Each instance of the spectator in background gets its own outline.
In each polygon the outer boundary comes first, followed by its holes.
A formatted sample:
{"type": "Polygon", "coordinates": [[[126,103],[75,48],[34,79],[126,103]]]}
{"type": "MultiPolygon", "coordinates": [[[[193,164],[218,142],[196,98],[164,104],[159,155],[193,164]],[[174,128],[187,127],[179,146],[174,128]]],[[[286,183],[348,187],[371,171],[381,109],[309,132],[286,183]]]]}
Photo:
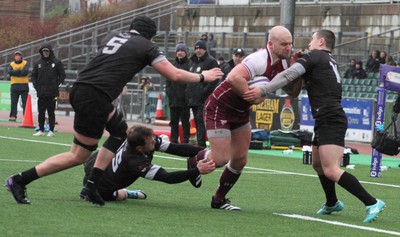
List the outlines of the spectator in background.
{"type": "Polygon", "coordinates": [[[220,67],[224,74],[224,76],[221,81],[225,80],[225,79],[231,70],[237,65],[242,62],[245,57],[245,53],[243,49],[239,48],[236,48],[232,54],[232,58],[225,64],[224,63],[224,67],[220,67]]]}
{"type": "Polygon", "coordinates": [[[218,58],[218,61],[217,61],[220,68],[226,63],[224,58],[222,56],[218,58]]]}
{"type": "Polygon", "coordinates": [[[388,54],[386,57],[385,62],[386,65],[397,66],[396,62],[394,61],[392,56],[388,54]]]}
{"type": "Polygon", "coordinates": [[[11,86],[10,90],[11,104],[11,108],[9,116],[9,121],[16,121],[17,117],[18,100],[21,98],[23,113],[24,115],[25,111],[26,103],[29,91],[29,79],[28,75],[29,73],[29,69],[27,61],[23,59],[22,53],[19,51],[14,52],[14,61],[9,65],[8,69],[8,73],[10,76],[10,82],[11,86]]]}
{"type": "Polygon", "coordinates": [[[146,92],[150,91],[154,90],[154,87],[152,83],[151,82],[151,76],[149,76],[143,75],[141,78],[140,83],[138,85],[138,89],[140,89],[144,91],[144,93],[148,93],[146,92]]]}
{"type": "MultiPolygon", "coordinates": [[[[184,93],[188,84],[179,83],[167,80],[166,83],[166,93],[169,99],[170,115],[171,139],[172,143],[178,143],[179,131],[179,121],[181,121],[183,132],[183,142],[188,144],[190,136],[190,125],[189,121],[190,117],[190,109],[187,104],[185,93],[184,93]]],[[[188,49],[187,45],[183,42],[179,42],[176,47],[176,57],[172,64],[176,67],[184,70],[189,71],[189,67],[188,49]]]]}
{"type": "Polygon", "coordinates": [[[363,68],[362,61],[360,61],[355,64],[355,70],[353,74],[353,79],[363,79],[367,78],[367,74],[365,70],[363,68]]]}
{"type": "Polygon", "coordinates": [[[379,72],[380,64],[379,57],[380,53],[379,50],[373,50],[367,61],[366,66],[366,72],[369,73],[377,73],[379,72]]]}
{"type": "Polygon", "coordinates": [[[49,127],[48,137],[54,136],[56,99],[59,95],[59,86],[63,83],[66,76],[63,64],[59,59],[55,57],[54,53],[50,44],[46,43],[41,46],[39,50],[41,57],[38,61],[37,60],[34,64],[31,76],[32,81],[33,85],[37,92],[38,102],[38,113],[39,131],[32,135],[37,136],[44,136],[45,115],[47,110],[48,117],[49,127]]]}
{"type": "Polygon", "coordinates": [[[355,70],[356,59],[351,59],[348,64],[348,65],[344,74],[344,78],[353,78],[353,77],[355,70]]]}
{"type": "Polygon", "coordinates": [[[208,33],[207,32],[203,34],[202,33],[200,40],[207,42],[208,40],[208,33]]]}
{"type": "Polygon", "coordinates": [[[386,62],[386,58],[387,54],[386,51],[380,51],[379,58],[380,65],[381,64],[385,64],[386,62]]]}
{"type": "Polygon", "coordinates": [[[216,40],[215,42],[213,33],[209,33],[207,39],[207,50],[212,57],[216,58],[216,53],[215,49],[217,45],[216,40]]]}
{"type": "MultiPolygon", "coordinates": [[[[198,146],[206,147],[206,133],[203,116],[203,111],[204,103],[207,98],[213,91],[215,89],[219,82],[218,80],[208,83],[202,83],[192,84],[188,84],[185,92],[188,103],[188,106],[192,109],[196,126],[197,140],[198,146]]],[[[218,68],[218,64],[215,58],[214,58],[208,54],[205,41],[200,40],[196,42],[194,49],[195,54],[190,57],[190,72],[197,73],[202,73],[202,71],[207,70],[214,68],[218,68]]]]}

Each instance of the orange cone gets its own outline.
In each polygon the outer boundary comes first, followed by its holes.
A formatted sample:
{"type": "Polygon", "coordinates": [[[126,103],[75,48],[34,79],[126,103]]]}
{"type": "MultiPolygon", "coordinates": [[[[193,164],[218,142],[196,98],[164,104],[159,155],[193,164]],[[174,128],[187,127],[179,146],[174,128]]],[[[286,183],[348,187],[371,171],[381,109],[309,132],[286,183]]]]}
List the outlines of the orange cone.
{"type": "Polygon", "coordinates": [[[190,133],[191,135],[195,135],[197,131],[196,126],[195,120],[193,119],[194,118],[190,119],[190,133]]]}
{"type": "Polygon", "coordinates": [[[155,119],[163,119],[165,118],[164,115],[162,101],[162,94],[160,93],[158,97],[157,105],[155,115],[155,119]]]}
{"type": "Polygon", "coordinates": [[[25,109],[25,113],[23,119],[22,125],[19,127],[30,128],[35,128],[34,124],[33,123],[32,107],[31,100],[31,96],[29,93],[28,95],[25,109]]]}

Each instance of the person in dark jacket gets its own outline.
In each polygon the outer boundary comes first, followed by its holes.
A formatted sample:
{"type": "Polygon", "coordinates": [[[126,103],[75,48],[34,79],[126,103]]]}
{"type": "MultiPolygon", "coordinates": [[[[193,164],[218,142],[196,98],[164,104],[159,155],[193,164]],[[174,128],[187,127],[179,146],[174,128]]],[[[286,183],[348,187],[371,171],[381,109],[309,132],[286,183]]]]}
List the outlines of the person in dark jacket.
{"type": "Polygon", "coordinates": [[[45,115],[47,110],[48,115],[49,129],[48,136],[54,136],[55,119],[55,115],[56,101],[59,94],[59,86],[63,83],[66,76],[65,72],[64,67],[61,61],[55,57],[54,53],[50,44],[46,43],[40,47],[39,51],[41,58],[35,62],[32,71],[31,78],[33,85],[36,90],[38,99],[38,113],[39,131],[33,135],[36,136],[43,136],[44,134],[45,115]]]}
{"type": "Polygon", "coordinates": [[[19,50],[14,53],[14,61],[9,65],[8,69],[8,73],[10,76],[10,82],[11,86],[10,90],[11,104],[11,108],[9,117],[9,121],[16,121],[17,116],[18,101],[20,96],[22,103],[23,114],[25,114],[26,103],[29,91],[29,67],[27,61],[23,59],[22,54],[19,50]]]}
{"type": "Polygon", "coordinates": [[[369,73],[377,73],[379,72],[380,64],[379,58],[380,54],[380,51],[378,50],[373,50],[370,55],[367,61],[366,66],[366,72],[369,73]]]}
{"type": "Polygon", "coordinates": [[[360,61],[355,64],[355,69],[353,73],[353,79],[363,79],[367,78],[367,74],[365,70],[364,71],[362,61],[360,61]]]}
{"type": "MultiPolygon", "coordinates": [[[[183,134],[183,142],[188,144],[190,136],[190,126],[189,122],[190,116],[190,109],[187,104],[186,98],[184,93],[186,89],[187,85],[182,83],[175,82],[168,80],[166,82],[166,93],[169,99],[170,115],[171,141],[178,144],[179,128],[179,120],[182,124],[183,134]]],[[[189,67],[188,48],[184,42],[179,42],[176,47],[176,57],[172,64],[176,67],[184,70],[189,71],[189,67]]]]}
{"type": "MultiPolygon", "coordinates": [[[[217,79],[216,81],[208,83],[203,83],[191,84],[187,85],[186,92],[186,96],[188,103],[188,105],[192,110],[194,116],[196,127],[197,142],[198,146],[206,147],[206,133],[203,116],[203,112],[204,102],[217,86],[219,82],[217,79]]],[[[204,70],[208,70],[214,68],[219,68],[217,60],[208,54],[206,46],[206,42],[201,40],[196,42],[194,49],[195,53],[190,59],[190,72],[196,73],[200,73],[204,70]]]]}
{"type": "Polygon", "coordinates": [[[240,48],[236,48],[232,54],[232,58],[228,62],[221,65],[220,66],[220,67],[224,74],[224,76],[222,80],[226,80],[225,79],[229,73],[235,66],[243,61],[245,54],[244,50],[240,48]]]}
{"type": "Polygon", "coordinates": [[[348,64],[348,65],[344,74],[344,78],[353,78],[354,73],[356,69],[355,66],[357,62],[356,59],[351,59],[348,64]]]}

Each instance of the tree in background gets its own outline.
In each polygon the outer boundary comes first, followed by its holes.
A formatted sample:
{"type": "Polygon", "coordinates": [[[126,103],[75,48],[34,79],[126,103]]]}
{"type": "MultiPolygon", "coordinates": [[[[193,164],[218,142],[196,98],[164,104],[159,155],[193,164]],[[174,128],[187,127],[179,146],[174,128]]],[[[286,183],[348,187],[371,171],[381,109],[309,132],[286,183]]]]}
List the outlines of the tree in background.
{"type": "MultiPolygon", "coordinates": [[[[11,16],[0,16],[0,51],[39,39],[65,31],[119,14],[157,2],[156,0],[131,0],[96,8],[89,11],[87,11],[85,7],[81,8],[81,12],[70,14],[68,10],[68,0],[54,0],[50,2],[46,1],[45,12],[45,18],[40,20],[39,12],[36,18],[34,17],[18,14],[11,16]]],[[[27,0],[25,4],[30,4],[27,0]]]]}

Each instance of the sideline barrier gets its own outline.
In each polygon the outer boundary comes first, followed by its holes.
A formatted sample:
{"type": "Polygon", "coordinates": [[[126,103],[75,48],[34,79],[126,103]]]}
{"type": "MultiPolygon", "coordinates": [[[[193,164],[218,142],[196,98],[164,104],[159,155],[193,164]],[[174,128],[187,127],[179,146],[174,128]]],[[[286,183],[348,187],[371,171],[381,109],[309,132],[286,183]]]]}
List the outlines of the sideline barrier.
{"type": "MultiPolygon", "coordinates": [[[[400,91],[400,68],[395,66],[385,65],[381,64],[380,69],[380,73],[379,86],[377,96],[377,101],[375,113],[375,123],[373,129],[373,134],[375,135],[377,131],[377,127],[384,127],[385,116],[386,98],[386,91],[389,90],[396,91],[400,91]]],[[[382,155],[378,150],[372,149],[372,154],[370,170],[370,176],[372,177],[379,178],[381,174],[381,163],[382,155]]]]}

